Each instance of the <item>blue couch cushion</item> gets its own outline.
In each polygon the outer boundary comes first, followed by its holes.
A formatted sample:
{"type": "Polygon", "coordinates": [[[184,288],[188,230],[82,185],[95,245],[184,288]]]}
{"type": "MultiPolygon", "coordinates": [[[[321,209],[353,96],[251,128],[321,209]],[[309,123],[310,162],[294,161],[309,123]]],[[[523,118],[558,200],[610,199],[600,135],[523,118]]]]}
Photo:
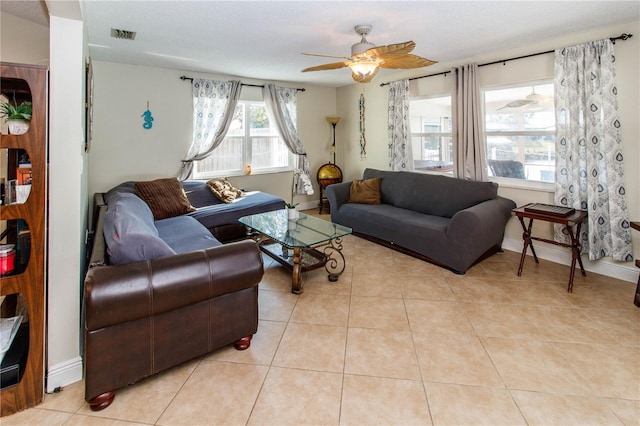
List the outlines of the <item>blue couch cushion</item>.
{"type": "Polygon", "coordinates": [[[186,215],[163,219],[155,222],[158,232],[160,238],[165,242],[177,253],[184,253],[192,251],[207,249],[222,244],[216,239],[215,239],[207,229],[195,219],[186,215]]]}
{"type": "Polygon", "coordinates": [[[365,169],[362,179],[368,179],[376,177],[382,177],[381,187],[382,203],[435,216],[450,218],[459,211],[491,199],[497,198],[498,185],[493,182],[483,182],[467,180],[438,175],[411,172],[383,171],[372,169],[365,169]]]}
{"type": "Polygon", "coordinates": [[[181,182],[184,190],[192,206],[199,208],[211,205],[225,204],[217,198],[206,184],[206,181],[198,180],[189,180],[181,182]]]}
{"type": "Polygon", "coordinates": [[[135,182],[131,181],[127,181],[120,184],[114,187],[108,191],[104,194],[104,199],[107,204],[114,202],[116,197],[123,193],[128,193],[136,195],[135,182]]]}
{"type": "MultiPolygon", "coordinates": [[[[236,224],[240,217],[285,208],[285,203],[283,199],[270,194],[257,191],[246,192],[243,196],[230,203],[224,203],[214,196],[204,180],[190,180],[180,182],[191,205],[197,210],[187,214],[209,229],[225,225],[236,224]]],[[[135,182],[130,181],[119,184],[104,194],[104,198],[108,205],[115,201],[121,194],[136,194],[135,182]]]]}
{"type": "MultiPolygon", "coordinates": [[[[208,228],[236,223],[240,217],[274,210],[285,209],[284,200],[280,198],[267,193],[259,192],[248,192],[242,197],[238,198],[230,203],[223,203],[218,200],[217,203],[197,208],[195,212],[188,213],[188,215],[194,218],[208,228]]],[[[210,195],[214,198],[216,196],[210,195]]]]}
{"type": "Polygon", "coordinates": [[[112,195],[104,220],[103,230],[108,253],[111,264],[121,264],[145,260],[149,260],[160,257],[175,254],[169,245],[160,238],[153,220],[153,215],[147,204],[135,194],[124,192],[112,195]]]}

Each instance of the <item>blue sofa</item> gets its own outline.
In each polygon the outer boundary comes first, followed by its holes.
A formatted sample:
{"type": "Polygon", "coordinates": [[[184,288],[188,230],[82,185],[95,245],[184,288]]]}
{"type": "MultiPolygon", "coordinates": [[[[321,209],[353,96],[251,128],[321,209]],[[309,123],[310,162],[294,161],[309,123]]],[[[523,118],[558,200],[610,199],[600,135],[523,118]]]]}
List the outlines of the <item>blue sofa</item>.
{"type": "MultiPolygon", "coordinates": [[[[258,191],[247,191],[245,196],[241,197],[230,203],[225,203],[216,198],[203,180],[191,180],[181,182],[183,188],[191,205],[197,209],[187,214],[183,217],[191,217],[208,229],[217,240],[224,242],[237,240],[246,237],[246,229],[238,221],[239,217],[286,208],[283,199],[270,194],[258,191]]],[[[103,197],[104,203],[108,205],[113,203],[114,199],[125,193],[136,194],[135,182],[129,181],[116,186],[104,194],[97,194],[103,197]]]]}
{"type": "Polygon", "coordinates": [[[491,182],[476,182],[439,175],[410,172],[397,172],[365,169],[362,180],[380,178],[380,204],[365,204],[349,202],[352,181],[327,186],[327,196],[330,204],[332,221],[351,228],[353,233],[445,267],[459,274],[464,274],[467,269],[481,259],[501,249],[506,224],[516,206],[513,201],[497,195],[498,184],[491,182]]]}

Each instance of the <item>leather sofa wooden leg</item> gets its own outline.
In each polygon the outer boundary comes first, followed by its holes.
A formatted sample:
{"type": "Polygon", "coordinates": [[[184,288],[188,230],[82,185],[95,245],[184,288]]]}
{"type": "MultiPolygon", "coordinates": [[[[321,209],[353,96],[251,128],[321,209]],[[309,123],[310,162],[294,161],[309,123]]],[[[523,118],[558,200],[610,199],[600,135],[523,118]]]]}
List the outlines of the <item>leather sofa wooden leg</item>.
{"type": "Polygon", "coordinates": [[[241,338],[235,342],[234,341],[234,345],[235,349],[240,350],[245,350],[249,348],[253,335],[252,335],[241,338]]]}
{"type": "Polygon", "coordinates": [[[100,411],[108,407],[113,402],[115,395],[115,391],[109,391],[111,392],[106,392],[97,396],[91,400],[87,401],[92,411],[100,411]]]}

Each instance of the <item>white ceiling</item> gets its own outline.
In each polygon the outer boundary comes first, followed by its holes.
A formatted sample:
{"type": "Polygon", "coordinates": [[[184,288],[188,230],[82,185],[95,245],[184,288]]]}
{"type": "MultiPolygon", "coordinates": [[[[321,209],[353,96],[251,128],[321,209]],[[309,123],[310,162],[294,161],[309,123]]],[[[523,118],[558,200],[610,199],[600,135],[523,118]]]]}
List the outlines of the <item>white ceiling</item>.
{"type": "MultiPolygon", "coordinates": [[[[378,46],[412,40],[416,42],[415,54],[443,63],[460,63],[494,52],[515,49],[575,32],[640,20],[640,2],[636,0],[626,1],[184,1],[125,1],[79,0],[87,26],[91,59],[178,69],[192,72],[219,73],[248,78],[315,84],[339,87],[353,83],[348,69],[303,73],[302,68],[338,61],[337,59],[303,56],[303,52],[350,56],[350,45],[360,41],[352,28],[358,24],[372,24],[374,29],[367,39],[378,46]],[[114,39],[110,35],[111,28],[136,31],[137,35],[134,41],[114,39]]],[[[22,16],[7,8],[26,3],[38,8],[41,1],[2,1],[2,10],[22,16]]],[[[383,69],[373,82],[387,81],[396,71],[383,69]]],[[[430,73],[429,69],[414,71],[419,75],[430,73]]]]}

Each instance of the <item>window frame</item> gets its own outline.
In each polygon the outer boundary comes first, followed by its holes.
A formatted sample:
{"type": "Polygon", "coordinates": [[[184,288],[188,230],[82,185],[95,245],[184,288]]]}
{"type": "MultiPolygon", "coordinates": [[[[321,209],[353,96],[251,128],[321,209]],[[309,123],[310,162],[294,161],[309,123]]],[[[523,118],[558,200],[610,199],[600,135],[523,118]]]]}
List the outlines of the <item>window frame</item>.
{"type": "MultiPolygon", "coordinates": [[[[500,84],[481,87],[482,111],[484,122],[484,139],[487,161],[485,165],[489,173],[488,136],[544,136],[553,135],[555,138],[555,127],[553,131],[542,131],[538,130],[526,131],[486,131],[486,124],[487,115],[486,108],[486,98],[485,96],[487,91],[536,86],[555,83],[553,78],[523,81],[506,84],[500,84]]],[[[488,176],[488,180],[498,183],[502,187],[536,190],[543,192],[555,192],[555,176],[553,182],[549,182],[536,180],[521,179],[497,176],[488,176]]]]}
{"type": "MultiPolygon", "coordinates": [[[[272,174],[275,173],[288,172],[293,170],[293,155],[288,149],[287,162],[286,166],[260,168],[254,168],[252,164],[253,146],[252,139],[260,136],[251,136],[250,116],[249,110],[252,105],[256,105],[265,106],[265,102],[257,100],[239,100],[236,109],[239,105],[244,109],[243,113],[245,118],[243,121],[244,131],[242,135],[225,135],[225,141],[229,138],[242,138],[242,167],[238,169],[231,169],[220,171],[214,170],[198,171],[198,161],[194,161],[193,176],[194,179],[207,179],[234,176],[243,176],[248,174],[245,171],[246,165],[252,165],[250,175],[272,174]]],[[[283,141],[277,130],[274,127],[275,135],[266,137],[273,137],[283,141]]],[[[215,151],[210,155],[214,155],[215,151]]]]}
{"type": "MultiPolygon", "coordinates": [[[[439,140],[438,146],[439,150],[444,153],[442,139],[445,138],[452,140],[453,132],[423,132],[424,123],[420,123],[421,132],[412,133],[411,125],[409,131],[411,142],[413,145],[413,139],[418,137],[422,139],[431,137],[436,138],[439,140]]],[[[410,110],[411,112],[411,103],[414,102],[432,99],[449,98],[449,104],[451,108],[451,93],[443,93],[439,94],[432,94],[424,96],[417,96],[409,98],[410,110]]],[[[453,168],[448,168],[444,171],[440,171],[435,168],[429,169],[416,169],[413,171],[420,173],[436,174],[452,176],[453,174],[453,168]]],[[[452,159],[451,157],[452,167],[455,163],[455,147],[452,146],[452,159]]],[[[452,114],[447,117],[451,125],[452,123],[452,114]]],[[[414,168],[416,161],[423,161],[421,160],[416,160],[414,151],[414,168]]],[[[424,148],[421,144],[421,153],[424,148]]],[[[446,160],[437,160],[441,162],[446,160]]],[[[422,157],[422,152],[420,156],[422,157]]]]}

